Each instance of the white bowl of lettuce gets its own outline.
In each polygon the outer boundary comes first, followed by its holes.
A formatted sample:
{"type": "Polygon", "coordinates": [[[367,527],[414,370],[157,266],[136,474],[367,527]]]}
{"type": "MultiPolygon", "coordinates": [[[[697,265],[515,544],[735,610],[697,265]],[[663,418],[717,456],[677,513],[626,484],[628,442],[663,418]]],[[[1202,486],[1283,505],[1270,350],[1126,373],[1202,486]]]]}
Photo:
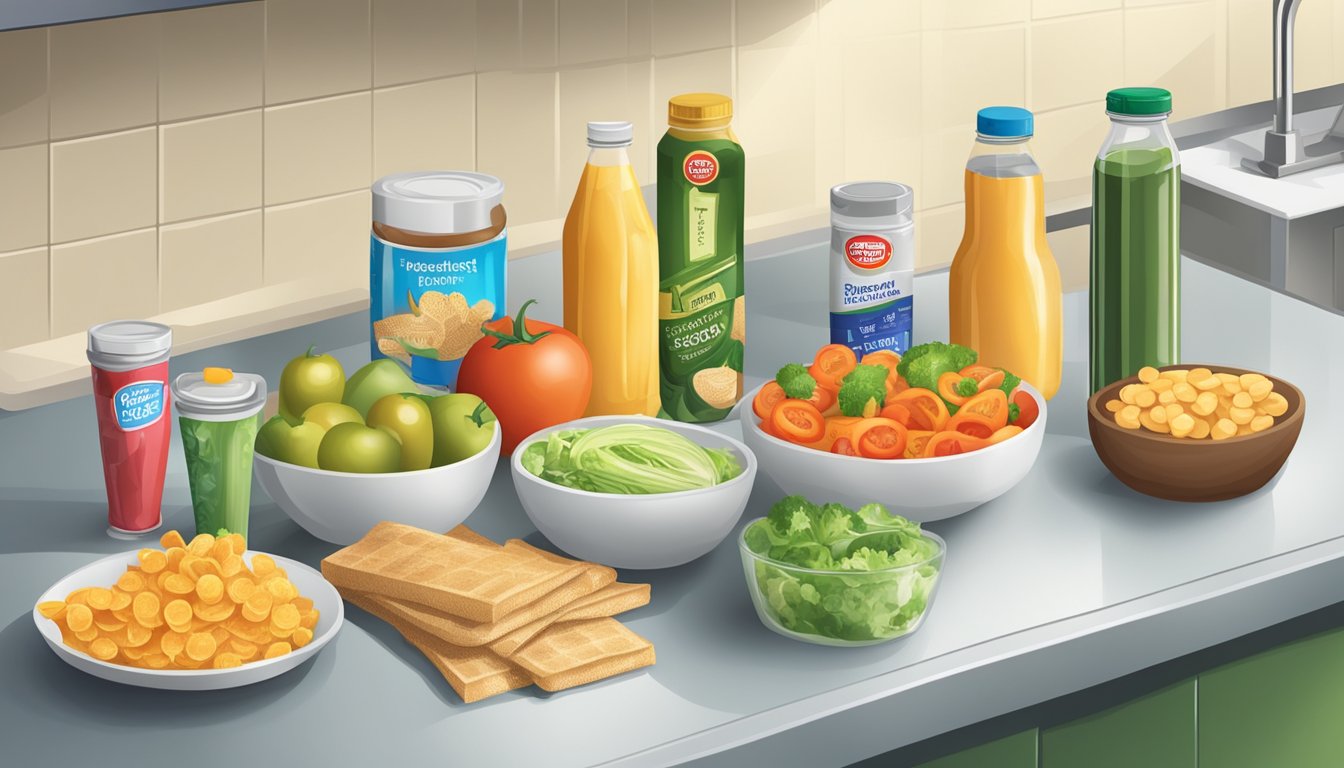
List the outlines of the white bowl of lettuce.
{"type": "Polygon", "coordinates": [[[709,552],[729,535],[745,508],[757,470],[756,458],[741,442],[703,427],[636,416],[603,416],[576,420],[537,432],[523,441],[511,459],[513,480],[522,506],[539,531],[559,548],[576,557],[620,568],[653,569],[680,566],[709,552]]]}
{"type": "Polygon", "coordinates": [[[766,627],[787,637],[811,643],[834,646],[864,646],[886,642],[912,633],[920,627],[933,601],[946,552],[945,541],[915,523],[891,513],[881,504],[868,504],[853,510],[838,503],[815,504],[800,496],[789,496],[774,505],[767,517],[756,519],[744,527],[739,543],[748,588],[759,618],[766,627]]]}

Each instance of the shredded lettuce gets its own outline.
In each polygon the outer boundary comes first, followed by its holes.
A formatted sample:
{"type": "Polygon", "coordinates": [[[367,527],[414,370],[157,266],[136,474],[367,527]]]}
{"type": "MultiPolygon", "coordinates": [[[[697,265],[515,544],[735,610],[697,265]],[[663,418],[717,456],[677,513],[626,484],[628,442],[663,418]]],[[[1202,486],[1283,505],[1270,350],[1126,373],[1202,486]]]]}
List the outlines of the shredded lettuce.
{"type": "Polygon", "coordinates": [[[705,448],[672,430],[640,424],[619,424],[595,429],[561,431],[526,447],[520,462],[527,471],[549,482],[591,492],[628,495],[666,493],[712,487],[738,476],[743,469],[731,451],[705,448]]]}
{"type": "Polygon", "coordinates": [[[854,511],[840,504],[817,505],[800,496],[789,496],[774,505],[767,517],[751,525],[745,533],[746,546],[769,561],[756,561],[753,572],[767,611],[785,628],[795,632],[856,641],[893,638],[911,630],[926,609],[941,563],[936,542],[921,533],[918,524],[892,514],[881,504],[868,504],[854,511]],[[790,565],[808,569],[840,572],[823,574],[797,570],[790,565]]]}

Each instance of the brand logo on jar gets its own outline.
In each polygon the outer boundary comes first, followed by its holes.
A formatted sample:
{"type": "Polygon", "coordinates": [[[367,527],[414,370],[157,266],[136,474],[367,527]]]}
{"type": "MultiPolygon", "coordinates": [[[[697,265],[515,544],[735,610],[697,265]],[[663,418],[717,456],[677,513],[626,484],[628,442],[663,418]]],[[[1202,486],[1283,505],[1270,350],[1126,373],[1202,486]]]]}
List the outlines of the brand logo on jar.
{"type": "Polygon", "coordinates": [[[719,173],[719,164],[717,158],[707,151],[697,150],[687,155],[683,164],[684,177],[693,184],[698,186],[710,183],[716,179],[719,173]]]}
{"type": "Polygon", "coordinates": [[[892,249],[890,242],[880,237],[873,235],[861,235],[850,238],[845,244],[845,254],[850,263],[861,269],[875,269],[883,266],[890,260],[892,249]]]}
{"type": "Polygon", "coordinates": [[[111,400],[118,426],[124,431],[135,431],[149,426],[155,423],[163,416],[165,404],[165,386],[161,381],[142,381],[128,384],[118,389],[111,400]]]}

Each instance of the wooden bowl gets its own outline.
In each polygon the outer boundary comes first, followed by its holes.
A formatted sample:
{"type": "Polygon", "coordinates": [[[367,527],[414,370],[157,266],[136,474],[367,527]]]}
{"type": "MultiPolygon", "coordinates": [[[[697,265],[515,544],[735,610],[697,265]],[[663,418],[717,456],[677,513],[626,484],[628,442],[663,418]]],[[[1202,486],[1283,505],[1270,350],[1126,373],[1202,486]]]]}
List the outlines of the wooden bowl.
{"type": "MultiPolygon", "coordinates": [[[[1219,501],[1246,495],[1262,487],[1279,471],[1291,452],[1300,433],[1305,410],[1305,402],[1301,391],[1288,382],[1262,373],[1274,384],[1274,390],[1286,399],[1289,409],[1269,428],[1260,432],[1217,441],[1174,438],[1142,428],[1133,430],[1120,427],[1104,406],[1107,401],[1116,399],[1122,386],[1139,382],[1137,376],[1118,381],[1097,392],[1088,400],[1088,425],[1093,446],[1102,462],[1118,479],[1135,490],[1154,497],[1179,501],[1219,501]]],[[[1207,368],[1216,373],[1242,374],[1253,372],[1237,368],[1199,364],[1183,364],[1164,367],[1158,370],[1207,368]]]]}

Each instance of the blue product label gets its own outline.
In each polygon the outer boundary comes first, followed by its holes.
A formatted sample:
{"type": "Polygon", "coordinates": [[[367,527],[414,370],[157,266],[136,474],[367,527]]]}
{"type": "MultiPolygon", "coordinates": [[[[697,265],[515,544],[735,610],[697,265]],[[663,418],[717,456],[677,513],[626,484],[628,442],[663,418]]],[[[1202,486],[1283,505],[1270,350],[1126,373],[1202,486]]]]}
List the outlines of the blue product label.
{"type": "Polygon", "coordinates": [[[913,296],[906,296],[889,303],[867,310],[848,313],[830,312],[831,342],[850,346],[860,358],[866,354],[881,350],[890,350],[902,355],[911,347],[913,296]]]}
{"type": "Polygon", "coordinates": [[[133,431],[147,427],[157,422],[164,414],[165,386],[163,382],[153,381],[143,381],[129,384],[122,387],[115,392],[112,402],[118,426],[124,431],[133,431]]]}
{"type": "Polygon", "coordinates": [[[506,234],[502,232],[494,240],[460,248],[426,249],[391,244],[372,235],[370,249],[371,337],[371,358],[389,357],[400,361],[416,382],[435,387],[453,388],[462,357],[474,342],[482,337],[481,325],[505,315],[506,234]]]}

